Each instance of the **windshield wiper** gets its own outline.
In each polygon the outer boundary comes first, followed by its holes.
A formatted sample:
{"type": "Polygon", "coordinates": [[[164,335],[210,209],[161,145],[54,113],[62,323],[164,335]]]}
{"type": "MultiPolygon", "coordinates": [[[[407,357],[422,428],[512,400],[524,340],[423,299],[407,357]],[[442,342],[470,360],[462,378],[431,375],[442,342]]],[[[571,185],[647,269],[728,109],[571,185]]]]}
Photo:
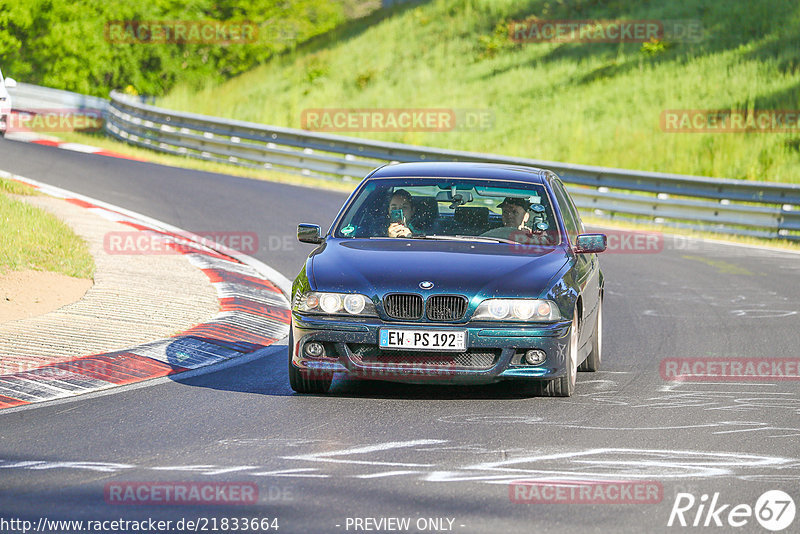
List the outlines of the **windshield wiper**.
{"type": "Polygon", "coordinates": [[[410,238],[417,239],[449,240],[452,241],[468,241],[491,242],[497,243],[520,244],[515,241],[496,237],[461,235],[449,235],[430,234],[426,235],[415,235],[410,238]]]}

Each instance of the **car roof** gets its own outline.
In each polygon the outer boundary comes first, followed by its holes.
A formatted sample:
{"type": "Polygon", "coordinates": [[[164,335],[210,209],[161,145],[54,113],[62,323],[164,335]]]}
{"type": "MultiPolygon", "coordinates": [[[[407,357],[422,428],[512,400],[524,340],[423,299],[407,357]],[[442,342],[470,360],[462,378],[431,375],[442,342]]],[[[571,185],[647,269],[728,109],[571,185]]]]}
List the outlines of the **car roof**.
{"type": "Polygon", "coordinates": [[[544,184],[549,171],[540,168],[517,165],[476,162],[412,162],[386,165],[373,172],[368,178],[411,177],[480,178],[478,179],[520,181],[538,184],[544,184]]]}

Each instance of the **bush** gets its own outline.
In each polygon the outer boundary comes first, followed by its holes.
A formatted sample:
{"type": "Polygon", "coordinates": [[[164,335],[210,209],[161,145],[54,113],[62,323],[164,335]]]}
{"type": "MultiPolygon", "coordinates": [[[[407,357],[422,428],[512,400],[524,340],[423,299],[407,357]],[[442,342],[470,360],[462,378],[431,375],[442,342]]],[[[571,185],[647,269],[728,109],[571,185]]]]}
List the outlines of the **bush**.
{"type": "Polygon", "coordinates": [[[4,73],[21,81],[105,97],[112,90],[131,86],[138,94],[161,95],[169,91],[178,80],[197,87],[232,77],[309,38],[330,30],[345,20],[341,1],[317,0],[197,0],[186,5],[170,0],[153,0],[146,3],[98,2],[94,0],[0,0],[0,64],[4,73]],[[256,42],[235,44],[164,44],[111,42],[107,34],[107,24],[113,21],[177,21],[250,21],[259,27],[256,42]]]}

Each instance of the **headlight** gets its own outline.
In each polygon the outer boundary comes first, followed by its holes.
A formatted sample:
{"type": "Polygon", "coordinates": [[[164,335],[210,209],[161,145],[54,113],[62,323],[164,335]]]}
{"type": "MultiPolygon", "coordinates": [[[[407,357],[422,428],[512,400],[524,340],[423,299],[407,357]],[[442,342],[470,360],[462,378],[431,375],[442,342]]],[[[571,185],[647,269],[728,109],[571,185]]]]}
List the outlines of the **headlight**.
{"type": "Polygon", "coordinates": [[[537,321],[553,321],[562,319],[557,307],[552,301],[535,299],[486,299],[479,305],[472,319],[479,320],[537,321]]]}
{"type": "Polygon", "coordinates": [[[346,311],[351,314],[358,314],[362,312],[365,308],[366,304],[366,300],[364,296],[359,294],[351,294],[344,297],[343,306],[346,311]]]}
{"type": "Polygon", "coordinates": [[[320,296],[319,301],[319,306],[325,313],[334,314],[342,310],[342,299],[340,295],[336,294],[328,293],[320,296]]]}
{"type": "Polygon", "coordinates": [[[508,302],[504,300],[494,299],[488,302],[487,310],[491,318],[502,319],[508,316],[510,308],[508,302]]]}
{"type": "Polygon", "coordinates": [[[336,315],[345,315],[378,316],[375,307],[371,300],[364,295],[358,294],[319,292],[308,292],[297,296],[293,304],[293,309],[300,312],[336,315]]]}

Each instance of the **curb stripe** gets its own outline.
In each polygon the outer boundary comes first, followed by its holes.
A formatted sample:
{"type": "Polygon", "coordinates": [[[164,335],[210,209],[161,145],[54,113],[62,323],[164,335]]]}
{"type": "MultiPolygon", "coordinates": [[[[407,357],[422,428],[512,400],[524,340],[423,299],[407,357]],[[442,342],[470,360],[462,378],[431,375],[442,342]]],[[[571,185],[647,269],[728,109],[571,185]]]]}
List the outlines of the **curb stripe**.
{"type": "Polygon", "coordinates": [[[70,203],[84,208],[95,208],[97,207],[85,201],[78,199],[71,198],[67,198],[63,200],[65,200],[70,203]]]}
{"type": "Polygon", "coordinates": [[[165,367],[162,363],[128,352],[121,352],[89,356],[45,366],[44,369],[50,368],[68,371],[77,375],[106,384],[121,385],[139,381],[144,378],[162,376],[183,370],[181,368],[169,366],[165,367]]]}
{"type": "Polygon", "coordinates": [[[192,247],[186,244],[168,243],[169,248],[174,249],[177,253],[186,254],[199,254],[224,260],[228,260],[232,259],[231,257],[217,252],[207,250],[197,247],[192,247]]]}
{"type": "Polygon", "coordinates": [[[24,401],[17,399],[10,398],[0,394],[0,409],[7,408],[29,404],[29,402],[24,401]]]}
{"type": "Polygon", "coordinates": [[[58,147],[61,143],[59,141],[55,141],[46,139],[34,139],[27,142],[44,146],[58,147]]]}
{"type": "Polygon", "coordinates": [[[221,311],[239,311],[270,318],[288,325],[290,323],[291,313],[288,309],[280,307],[268,305],[245,299],[236,297],[224,298],[220,300],[221,307],[221,311]]]}
{"type": "Polygon", "coordinates": [[[72,151],[141,162],[150,162],[150,160],[144,159],[89,145],[67,142],[51,136],[45,137],[37,137],[41,135],[31,130],[7,132],[6,137],[11,140],[52,147],[72,151]]]}
{"type": "Polygon", "coordinates": [[[268,290],[281,295],[281,291],[271,282],[262,278],[258,278],[242,274],[229,272],[217,269],[202,269],[204,273],[208,276],[212,283],[217,283],[224,282],[258,288],[268,290]]]}
{"type": "Polygon", "coordinates": [[[253,287],[234,284],[227,282],[217,282],[213,284],[217,291],[220,298],[241,298],[265,304],[283,306],[288,310],[288,304],[285,298],[282,294],[278,294],[271,291],[264,291],[253,287]]]}

